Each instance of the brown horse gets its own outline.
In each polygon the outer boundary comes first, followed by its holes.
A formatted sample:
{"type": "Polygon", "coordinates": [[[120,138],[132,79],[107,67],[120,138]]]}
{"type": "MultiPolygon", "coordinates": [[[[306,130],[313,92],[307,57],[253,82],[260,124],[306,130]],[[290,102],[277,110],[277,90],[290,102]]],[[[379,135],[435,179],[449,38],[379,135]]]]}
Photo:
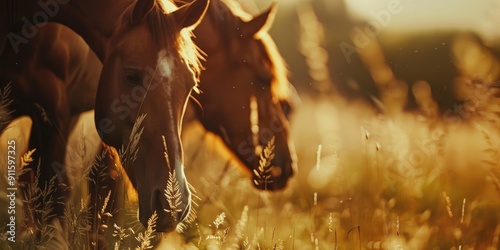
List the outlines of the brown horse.
{"type": "MultiPolygon", "coordinates": [[[[180,138],[181,122],[189,94],[196,83],[196,76],[200,70],[197,51],[190,38],[188,28],[194,27],[205,12],[208,0],[200,0],[177,10],[170,2],[152,0],[130,1],[54,1],[36,4],[28,1],[17,1],[14,7],[8,6],[0,11],[9,13],[7,25],[1,27],[3,32],[7,28],[21,32],[7,34],[12,53],[16,54],[41,28],[30,25],[28,17],[33,17],[33,24],[42,17],[68,26],[82,36],[103,63],[103,67],[95,100],[95,123],[101,139],[107,144],[121,150],[125,169],[139,195],[139,219],[145,225],[154,212],[158,213],[157,231],[170,231],[187,216],[190,206],[190,193],[183,173],[183,155],[180,138]]],[[[44,118],[50,121],[57,118],[62,109],[68,109],[60,91],[63,87],[56,72],[51,79],[36,81],[27,79],[13,83],[17,99],[32,104],[23,111],[35,118],[39,116],[36,107],[44,108],[44,118]],[[46,103],[38,103],[38,97],[52,94],[46,103]],[[49,83],[57,87],[49,90],[45,88],[49,83]]],[[[48,142],[56,144],[61,143],[67,135],[61,133],[43,137],[35,147],[46,148],[46,154],[40,154],[41,183],[49,181],[54,176],[61,177],[56,179],[60,197],[67,197],[64,187],[67,178],[63,167],[55,168],[51,164],[62,159],[63,145],[52,145],[48,147],[48,142]],[[60,136],[56,141],[50,139],[60,136]]],[[[65,208],[62,204],[54,210],[56,215],[62,216],[65,208]]],[[[19,80],[6,76],[3,82],[19,80]]],[[[16,69],[15,61],[10,61],[11,65],[5,66],[16,69]]],[[[58,125],[51,133],[61,130],[58,125]]]]}
{"type": "Polygon", "coordinates": [[[284,188],[296,167],[296,158],[293,145],[289,137],[289,124],[287,116],[296,98],[295,90],[288,80],[286,66],[267,30],[271,25],[275,10],[274,5],[268,10],[257,16],[252,18],[233,2],[214,0],[210,2],[207,13],[198,27],[194,30],[195,42],[208,56],[200,77],[200,94],[193,94],[201,106],[197,111],[198,117],[206,129],[220,136],[228,148],[253,175],[254,184],[258,189],[276,190],[284,188]],[[259,168],[262,151],[274,137],[274,155],[268,168],[259,168]]]}
{"type": "MultiPolygon", "coordinates": [[[[21,189],[26,200],[31,201],[23,206],[26,213],[25,221],[31,228],[35,218],[40,223],[48,217],[42,218],[40,210],[48,210],[52,208],[57,212],[48,216],[50,219],[54,215],[62,215],[65,205],[63,201],[69,193],[68,187],[65,186],[68,180],[64,166],[66,147],[66,141],[71,130],[71,116],[94,108],[95,98],[101,67],[101,63],[82,38],[63,25],[49,23],[39,29],[39,34],[32,38],[28,44],[19,49],[17,54],[12,47],[7,45],[0,55],[0,85],[3,89],[10,82],[12,86],[12,92],[9,98],[13,101],[9,107],[13,112],[6,116],[0,116],[0,131],[4,130],[10,120],[20,116],[29,115],[32,121],[30,137],[30,149],[36,148],[33,158],[40,161],[39,182],[41,188],[54,177],[59,186],[56,192],[51,194],[52,198],[48,197],[35,201],[30,197],[37,196],[33,189],[21,189]]],[[[33,183],[36,171],[36,169],[19,176],[21,183],[33,183]]],[[[37,167],[37,162],[29,167],[37,167]]]]}

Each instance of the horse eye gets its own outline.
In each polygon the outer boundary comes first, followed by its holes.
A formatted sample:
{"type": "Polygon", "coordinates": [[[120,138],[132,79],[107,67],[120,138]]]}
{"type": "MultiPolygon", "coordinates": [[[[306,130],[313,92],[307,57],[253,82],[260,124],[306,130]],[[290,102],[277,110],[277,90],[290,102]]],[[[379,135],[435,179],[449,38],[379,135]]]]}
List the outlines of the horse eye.
{"type": "Polygon", "coordinates": [[[128,83],[136,85],[140,85],[142,83],[141,79],[140,74],[137,70],[133,69],[125,69],[124,72],[125,79],[128,83]]]}
{"type": "Polygon", "coordinates": [[[293,111],[293,109],[289,102],[287,101],[282,100],[281,102],[280,100],[280,104],[283,112],[286,118],[289,119],[289,118],[293,111]]]}

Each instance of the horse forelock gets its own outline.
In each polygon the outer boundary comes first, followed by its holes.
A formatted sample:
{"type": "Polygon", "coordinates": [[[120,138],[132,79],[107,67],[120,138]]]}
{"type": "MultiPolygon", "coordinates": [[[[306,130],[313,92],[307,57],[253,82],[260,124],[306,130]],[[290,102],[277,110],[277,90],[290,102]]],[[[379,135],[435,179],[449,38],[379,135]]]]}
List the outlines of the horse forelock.
{"type": "Polygon", "coordinates": [[[202,69],[201,62],[203,58],[199,49],[194,43],[192,39],[192,30],[185,28],[179,31],[176,25],[176,21],[172,16],[167,14],[176,10],[177,8],[173,3],[167,0],[156,0],[153,9],[148,16],[147,19],[148,26],[152,34],[154,41],[159,47],[161,49],[168,49],[170,48],[178,52],[180,58],[189,68],[198,82],[200,73],[202,69]]]}

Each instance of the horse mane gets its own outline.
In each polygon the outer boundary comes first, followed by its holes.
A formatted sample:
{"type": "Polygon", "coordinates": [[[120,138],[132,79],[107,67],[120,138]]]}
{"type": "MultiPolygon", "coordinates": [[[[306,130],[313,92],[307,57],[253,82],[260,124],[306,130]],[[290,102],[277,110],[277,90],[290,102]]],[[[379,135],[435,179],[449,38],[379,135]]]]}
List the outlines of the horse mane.
{"type": "Polygon", "coordinates": [[[155,0],[155,6],[148,16],[147,21],[154,40],[162,48],[166,48],[172,45],[169,43],[174,40],[174,49],[179,52],[181,59],[193,73],[197,81],[199,81],[199,77],[202,69],[201,61],[203,58],[199,49],[192,40],[193,35],[192,30],[187,28],[183,29],[178,32],[172,32],[177,30],[176,23],[172,16],[167,14],[177,10],[177,6],[168,0],[155,0]]]}
{"type": "MultiPolygon", "coordinates": [[[[289,100],[294,93],[292,90],[291,84],[288,79],[289,73],[287,65],[280,53],[274,41],[267,31],[261,31],[256,34],[255,38],[260,41],[261,48],[266,52],[271,64],[271,72],[273,76],[273,80],[271,84],[271,89],[273,96],[279,100],[289,100]]],[[[223,16],[218,16],[229,25],[236,27],[241,20],[246,22],[254,18],[250,14],[244,11],[240,4],[233,0],[220,0],[229,9],[221,11],[223,12],[218,14],[223,16]]],[[[225,7],[219,6],[220,10],[225,7]]],[[[230,39],[228,36],[226,39],[230,39]]]]}
{"type": "Polygon", "coordinates": [[[275,43],[271,37],[267,32],[263,32],[259,37],[263,48],[267,53],[271,62],[271,70],[273,77],[273,79],[271,87],[273,95],[280,100],[288,100],[293,94],[291,84],[288,79],[289,73],[286,63],[280,53],[275,43]]]}

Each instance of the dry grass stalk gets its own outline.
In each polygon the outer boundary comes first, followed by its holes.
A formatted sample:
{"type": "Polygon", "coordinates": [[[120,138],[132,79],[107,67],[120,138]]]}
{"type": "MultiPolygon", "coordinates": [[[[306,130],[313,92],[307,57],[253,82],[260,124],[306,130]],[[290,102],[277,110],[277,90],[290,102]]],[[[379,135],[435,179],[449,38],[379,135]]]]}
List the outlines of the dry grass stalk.
{"type": "Polygon", "coordinates": [[[68,242],[70,243],[70,249],[81,249],[85,247],[85,239],[91,230],[90,221],[90,205],[89,207],[90,195],[86,199],[82,198],[80,201],[80,205],[79,209],[75,209],[74,207],[68,206],[65,215],[66,218],[65,221],[68,242]]]}
{"type": "Polygon", "coordinates": [[[137,157],[137,156],[139,149],[138,144],[144,130],[142,126],[142,122],[143,122],[146,116],[146,114],[142,114],[137,117],[137,118],[134,123],[131,133],[129,137],[129,141],[126,147],[121,146],[123,147],[119,150],[120,158],[120,159],[124,166],[127,166],[129,163],[134,162],[137,157]]]}
{"type": "Polygon", "coordinates": [[[192,206],[189,211],[188,216],[181,222],[176,226],[176,230],[175,231],[179,233],[183,233],[187,228],[188,226],[196,221],[198,214],[197,216],[197,211],[199,207],[199,204],[195,201],[199,200],[200,202],[201,198],[197,196],[197,193],[195,188],[188,182],[188,186],[191,192],[191,206],[192,206]]]}
{"type": "Polygon", "coordinates": [[[143,233],[139,233],[136,239],[140,244],[136,248],[136,250],[142,250],[154,248],[153,247],[151,240],[155,237],[154,233],[155,233],[156,222],[158,218],[156,211],[154,211],[152,215],[148,220],[147,227],[146,231],[143,233]]]}
{"type": "Polygon", "coordinates": [[[27,188],[24,192],[23,204],[27,205],[28,214],[26,214],[27,218],[23,222],[34,222],[34,225],[24,225],[30,233],[23,243],[23,245],[29,248],[46,246],[52,241],[57,241],[58,234],[56,234],[57,226],[53,224],[47,224],[47,222],[56,220],[54,213],[53,215],[54,206],[57,201],[55,200],[56,184],[55,185],[56,175],[47,183],[42,187],[39,183],[40,175],[40,165],[37,165],[34,181],[35,182],[26,184],[27,188]]]}
{"type": "Polygon", "coordinates": [[[115,229],[112,235],[116,240],[115,242],[114,249],[115,250],[119,250],[125,239],[135,234],[134,230],[130,228],[123,228],[115,224],[114,223],[114,227],[115,229]]]}
{"type": "Polygon", "coordinates": [[[103,205],[101,209],[98,213],[99,225],[100,223],[99,228],[102,230],[104,230],[108,228],[108,226],[105,222],[105,219],[113,217],[113,216],[110,212],[106,212],[106,209],[110,200],[111,194],[112,193],[111,190],[109,190],[108,195],[105,197],[103,205]]]}
{"type": "Polygon", "coordinates": [[[452,207],[451,203],[451,199],[450,198],[447,194],[448,193],[444,192],[442,193],[444,200],[445,198],[447,212],[449,217],[452,218],[453,218],[453,215],[451,207],[452,207]]]}
{"type": "Polygon", "coordinates": [[[21,158],[21,168],[24,168],[33,162],[32,154],[37,150],[36,149],[32,149],[24,154],[23,155],[21,158]]]}
{"type": "Polygon", "coordinates": [[[177,219],[177,214],[181,212],[182,212],[181,205],[182,205],[180,188],[179,183],[176,177],[175,176],[175,169],[173,172],[169,172],[169,178],[167,182],[167,185],[164,191],[164,194],[168,202],[170,209],[164,209],[166,212],[170,213],[173,220],[176,221],[177,219]]]}
{"type": "Polygon", "coordinates": [[[5,86],[4,85],[3,89],[0,89],[0,125],[4,125],[7,124],[12,120],[11,115],[11,114],[15,111],[10,109],[10,106],[14,100],[9,98],[10,93],[11,95],[12,87],[12,82],[10,82],[5,86]]]}
{"type": "Polygon", "coordinates": [[[241,214],[241,216],[236,225],[235,231],[233,235],[230,240],[230,248],[233,249],[240,249],[240,244],[243,238],[244,234],[244,230],[248,222],[249,216],[248,218],[249,207],[245,205],[241,214]]]}
{"type": "Polygon", "coordinates": [[[275,140],[274,135],[271,140],[267,144],[260,156],[259,165],[258,169],[253,169],[254,179],[254,184],[267,190],[267,184],[273,181],[271,179],[271,174],[272,168],[271,163],[274,158],[275,140]]]}

